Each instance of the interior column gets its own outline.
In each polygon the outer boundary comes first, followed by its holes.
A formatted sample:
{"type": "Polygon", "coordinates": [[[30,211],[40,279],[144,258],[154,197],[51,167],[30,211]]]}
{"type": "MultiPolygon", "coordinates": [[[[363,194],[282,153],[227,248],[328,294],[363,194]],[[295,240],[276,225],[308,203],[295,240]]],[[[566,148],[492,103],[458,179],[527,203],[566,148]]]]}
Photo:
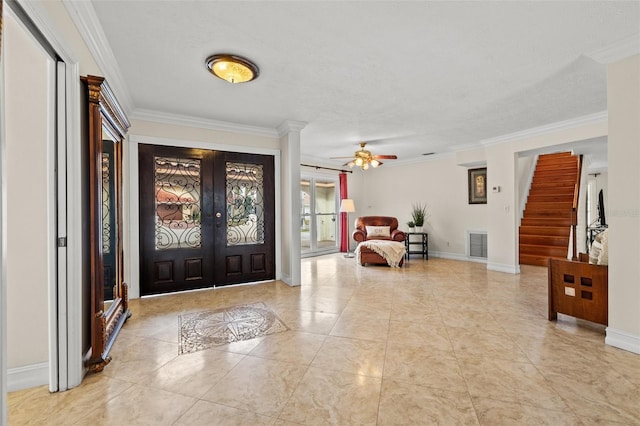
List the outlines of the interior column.
{"type": "Polygon", "coordinates": [[[301,282],[301,268],[300,263],[301,257],[300,222],[300,132],[307,124],[303,122],[287,121],[278,126],[280,140],[282,165],[281,170],[281,183],[282,187],[280,204],[281,218],[278,222],[282,256],[281,263],[281,280],[291,286],[299,286],[301,282]]]}
{"type": "Polygon", "coordinates": [[[640,354],[640,278],[640,167],[640,120],[640,55],[637,55],[609,64],[607,68],[607,89],[609,128],[608,151],[609,189],[607,217],[609,224],[609,316],[606,340],[607,344],[640,354]]]}

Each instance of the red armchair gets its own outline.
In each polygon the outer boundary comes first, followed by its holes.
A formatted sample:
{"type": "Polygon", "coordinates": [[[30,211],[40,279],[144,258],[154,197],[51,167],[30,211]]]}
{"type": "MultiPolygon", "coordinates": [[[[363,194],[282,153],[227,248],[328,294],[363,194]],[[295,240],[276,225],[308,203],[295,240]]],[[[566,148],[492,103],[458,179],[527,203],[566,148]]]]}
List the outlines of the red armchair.
{"type": "MultiPolygon", "coordinates": [[[[398,223],[397,218],[384,216],[367,216],[363,217],[358,217],[355,221],[355,229],[352,235],[354,239],[358,243],[369,240],[389,240],[401,242],[405,241],[405,233],[398,229],[398,223]],[[389,227],[389,232],[388,236],[375,233],[372,235],[367,232],[367,226],[372,227],[389,227]]],[[[361,264],[364,265],[367,263],[374,264],[387,264],[387,262],[382,256],[366,247],[361,247],[360,252],[361,264]]],[[[380,228],[376,229],[369,228],[370,231],[380,231],[380,228]]],[[[400,263],[402,266],[403,259],[400,263]]]]}

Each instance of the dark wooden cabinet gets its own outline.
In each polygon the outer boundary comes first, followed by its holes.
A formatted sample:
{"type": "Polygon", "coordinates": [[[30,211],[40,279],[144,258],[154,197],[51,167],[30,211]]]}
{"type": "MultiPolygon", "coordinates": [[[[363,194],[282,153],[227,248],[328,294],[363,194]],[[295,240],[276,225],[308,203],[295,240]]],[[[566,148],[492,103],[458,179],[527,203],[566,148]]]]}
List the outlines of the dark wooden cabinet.
{"type": "Polygon", "coordinates": [[[122,146],[129,123],[106,81],[102,77],[89,76],[81,78],[85,89],[86,113],[85,154],[88,188],[88,202],[84,214],[86,222],[89,268],[89,289],[85,289],[89,294],[89,348],[85,355],[85,365],[91,371],[101,371],[110,361],[109,352],[121,327],[129,316],[127,286],[123,280],[122,209],[122,146]]]}

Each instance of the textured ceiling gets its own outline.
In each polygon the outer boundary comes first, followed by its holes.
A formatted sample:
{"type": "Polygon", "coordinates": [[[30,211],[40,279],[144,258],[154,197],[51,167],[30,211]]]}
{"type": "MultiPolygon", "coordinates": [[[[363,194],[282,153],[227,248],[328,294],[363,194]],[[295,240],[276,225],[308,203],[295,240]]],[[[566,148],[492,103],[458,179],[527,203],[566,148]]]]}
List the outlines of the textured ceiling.
{"type": "Polygon", "coordinates": [[[606,68],[586,55],[639,32],[640,24],[640,2],[430,2],[228,1],[93,1],[94,7],[136,108],[276,129],[285,119],[308,122],[302,133],[302,156],[327,163],[328,157],[352,155],[361,140],[369,142],[368,148],[375,154],[397,154],[400,160],[414,158],[422,153],[451,151],[497,136],[606,110],[606,68]],[[234,86],[210,76],[203,63],[211,53],[235,53],[252,59],[260,68],[260,77],[252,83],[234,86]]]}

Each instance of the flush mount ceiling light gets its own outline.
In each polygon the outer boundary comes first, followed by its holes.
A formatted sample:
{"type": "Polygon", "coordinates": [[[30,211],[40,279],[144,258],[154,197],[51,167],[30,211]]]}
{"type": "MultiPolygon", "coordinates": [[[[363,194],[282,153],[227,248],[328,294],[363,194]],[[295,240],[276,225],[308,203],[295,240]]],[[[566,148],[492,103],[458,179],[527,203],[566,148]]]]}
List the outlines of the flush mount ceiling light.
{"type": "Polygon", "coordinates": [[[215,54],[206,59],[206,65],[212,74],[219,78],[231,83],[242,83],[251,81],[259,76],[259,70],[257,66],[247,59],[236,55],[226,54],[215,54]]]}

